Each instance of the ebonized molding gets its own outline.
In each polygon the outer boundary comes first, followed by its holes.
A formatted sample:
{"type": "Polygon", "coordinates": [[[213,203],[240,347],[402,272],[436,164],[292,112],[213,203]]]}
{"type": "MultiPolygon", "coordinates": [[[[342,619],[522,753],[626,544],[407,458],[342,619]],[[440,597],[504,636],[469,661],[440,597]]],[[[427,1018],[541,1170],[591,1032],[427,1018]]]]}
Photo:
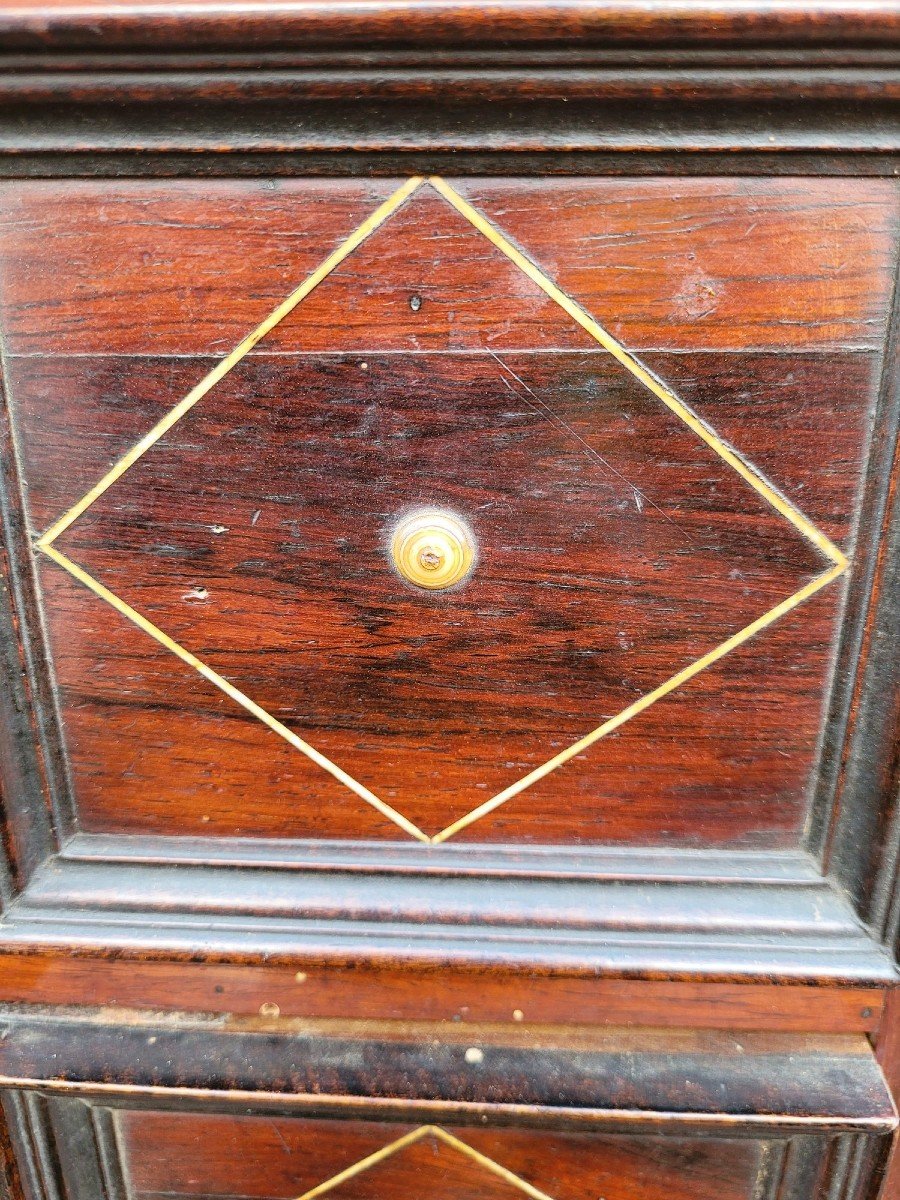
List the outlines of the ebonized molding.
{"type": "Polygon", "coordinates": [[[412,1120],[428,1119],[429,1112],[466,1123],[484,1119],[560,1127],[606,1123],[623,1132],[678,1122],[679,1130],[752,1136],[824,1132],[892,1133],[898,1120],[883,1080],[863,1038],[751,1034],[658,1034],[653,1031],[523,1030],[460,1026],[429,1038],[429,1027],[363,1022],[350,1026],[326,1022],[249,1022],[181,1016],[171,1019],[126,1012],[118,1022],[105,1013],[57,1012],[52,1015],[9,1009],[1,1011],[0,1080],[55,1094],[102,1098],[111,1104],[154,1103],[161,1093],[202,1106],[210,1102],[230,1107],[253,1102],[254,1110],[291,1106],[310,1113],[354,1108],[412,1120]],[[475,1070],[466,1052],[474,1045],[482,1050],[475,1070]]]}
{"type": "Polygon", "coordinates": [[[63,1200],[66,1194],[58,1152],[50,1122],[48,1101],[39,1094],[7,1091],[2,1094],[2,1115],[5,1135],[14,1157],[14,1169],[9,1175],[9,1200],[63,1200]]]}
{"type": "Polygon", "coordinates": [[[335,173],[432,171],[575,172],[810,171],[891,174],[900,139],[897,13],[891,4],[845,6],[789,4],[752,11],[749,6],[540,3],[449,3],[281,6],[275,14],[240,4],[181,6],[62,5],[44,10],[25,5],[0,15],[0,171],[5,174],[335,173]]]}

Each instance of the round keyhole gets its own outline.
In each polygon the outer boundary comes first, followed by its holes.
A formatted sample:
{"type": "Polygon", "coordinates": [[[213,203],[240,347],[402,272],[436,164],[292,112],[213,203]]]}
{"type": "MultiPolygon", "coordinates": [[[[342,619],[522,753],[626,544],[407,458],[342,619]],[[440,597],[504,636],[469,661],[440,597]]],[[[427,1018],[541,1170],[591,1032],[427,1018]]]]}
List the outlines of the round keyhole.
{"type": "Polygon", "coordinates": [[[430,590],[441,590],[454,586],[469,576],[475,564],[476,546],[474,536],[465,521],[454,513],[436,509],[416,511],[404,517],[394,529],[391,540],[391,555],[395,568],[404,579],[418,587],[430,590]]]}

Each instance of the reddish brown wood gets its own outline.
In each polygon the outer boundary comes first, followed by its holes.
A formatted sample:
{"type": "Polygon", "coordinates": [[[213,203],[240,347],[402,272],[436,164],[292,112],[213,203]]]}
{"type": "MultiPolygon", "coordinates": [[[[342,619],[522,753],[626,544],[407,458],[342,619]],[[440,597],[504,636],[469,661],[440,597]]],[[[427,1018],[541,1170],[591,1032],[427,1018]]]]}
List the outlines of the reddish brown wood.
{"type": "Polygon", "coordinates": [[[200,181],[183,180],[158,183],[123,182],[111,189],[107,183],[86,182],[2,184],[6,215],[0,253],[4,266],[1,305],[7,348],[13,353],[226,353],[273,309],[392,192],[400,180],[322,182],[306,180],[200,181]],[[47,238],[62,250],[68,265],[62,274],[54,271],[46,256],[47,238]]]}
{"type": "MultiPolygon", "coordinates": [[[[889,304],[897,224],[895,184],[878,180],[785,179],[681,179],[675,189],[665,180],[459,182],[459,187],[600,321],[635,349],[879,347],[889,304]]],[[[245,335],[400,182],[220,181],[197,182],[89,181],[3,183],[2,310],[9,353],[225,353],[245,335]],[[45,253],[48,239],[66,251],[52,264],[45,253]]],[[[562,327],[549,302],[485,250],[485,243],[426,188],[395,219],[394,228],[406,235],[369,244],[344,264],[334,295],[350,299],[339,315],[314,297],[273,336],[273,346],[328,350],[373,347],[362,319],[367,305],[384,327],[386,298],[400,286],[440,305],[448,304],[448,286],[434,262],[462,261],[471,290],[490,261],[493,305],[515,307],[515,330],[527,343],[499,331],[504,347],[551,343],[562,327]],[[360,294],[373,289],[377,307],[360,294]]],[[[427,306],[419,317],[400,305],[385,330],[394,345],[420,336],[427,306]]],[[[449,329],[438,344],[453,345],[449,329]]]]}
{"type": "Polygon", "coordinates": [[[517,1010],[530,1022],[558,1024],[648,1025],[842,1032],[877,1029],[884,991],[876,987],[743,984],[714,981],[634,980],[601,976],[594,978],[444,967],[420,970],[333,961],[303,961],[303,980],[297,980],[296,964],[262,966],[222,962],[178,963],[81,958],[43,954],[6,955],[0,975],[0,1000],[12,1003],[65,1004],[258,1015],[263,1005],[275,1005],[283,1016],[515,1022],[517,1010]]]}
{"type": "MultiPolygon", "coordinates": [[[[585,366],[506,355],[501,368],[491,357],[368,361],[365,373],[355,361],[240,366],[217,390],[215,402],[193,412],[59,540],[63,552],[430,834],[456,819],[731,635],[824,569],[824,560],[649,394],[604,357],[585,366]],[[445,596],[416,592],[397,581],[384,548],[392,524],[402,512],[421,504],[460,510],[472,521],[481,549],[475,576],[462,590],[445,596]],[[591,399],[598,385],[605,397],[598,413],[591,399]]],[[[570,786],[565,772],[542,785],[543,811],[534,815],[525,796],[500,825],[500,836],[539,841],[578,838],[580,816],[560,818],[570,786]]],[[[94,653],[84,662],[75,623],[56,602],[53,628],[63,657],[70,646],[84,665],[59,664],[69,695],[93,700],[94,653]]],[[[317,776],[301,764],[297,773],[307,782],[291,807],[294,834],[326,833],[317,776]]],[[[353,837],[356,801],[329,787],[339,814],[332,830],[353,837]]],[[[125,698],[133,721],[138,679],[121,690],[106,680],[99,701],[113,706],[125,698]]],[[[147,688],[139,698],[152,709],[167,698],[147,688]]],[[[113,778],[105,785],[108,798],[122,795],[113,778]]],[[[602,773],[602,749],[591,758],[602,773]]]]}
{"type": "Polygon", "coordinates": [[[811,180],[680,180],[674,188],[667,179],[608,182],[599,188],[591,180],[543,181],[538,189],[525,182],[462,181],[462,192],[551,272],[560,286],[592,312],[615,335],[635,350],[738,348],[744,350],[768,348],[881,345],[891,296],[891,263],[898,231],[896,190],[880,181],[839,181],[811,180]]]}
{"type": "MultiPolygon", "coordinates": [[[[853,576],[483,824],[446,851],[384,843],[398,833],[47,563],[42,592],[77,812],[56,785],[54,818],[64,853],[30,821],[55,783],[55,716],[29,587],[0,604],[7,687],[0,744],[7,753],[4,898],[28,884],[0,924],[0,1002],[22,1006],[0,1042],[6,1077],[56,1093],[8,1104],[28,1190],[82,1200],[124,1195],[109,1104],[174,1106],[177,1112],[123,1115],[137,1197],[295,1194],[318,1180],[318,1158],[374,1144],[350,1112],[407,1118],[411,1098],[469,1126],[460,1134],[556,1197],[872,1200],[892,1114],[867,1045],[854,1037],[876,1108],[849,1119],[858,1079],[820,1043],[798,1055],[758,1034],[749,1090],[728,1096],[722,1056],[686,1063],[687,1026],[727,1030],[733,1062],[746,1062],[743,1030],[871,1031],[896,1092],[893,998],[884,1014],[895,863],[885,779],[852,763],[893,761],[866,708],[889,675],[855,670],[892,622],[870,573],[885,492],[894,367],[882,355],[897,249],[896,13],[885,6],[688,6],[434,3],[292,6],[263,14],[239,7],[31,4],[0,14],[0,172],[111,177],[0,185],[0,324],[30,521],[39,532],[395,187],[391,174],[446,163],[471,199],[855,558],[853,576]],[[599,1036],[626,1059],[613,1074],[617,1104],[640,1075],[642,1138],[613,1137],[604,1107],[569,1118],[594,1138],[555,1134],[556,1107],[598,1076],[566,1069],[599,1036]],[[849,709],[855,726],[830,885],[797,868],[810,830],[824,829],[849,709]],[[287,180],[143,182],[123,174],[271,172],[287,180]],[[698,1102],[702,1121],[741,1137],[685,1141],[672,1110],[698,1102]],[[469,1074],[461,1052],[470,1035],[508,1056],[494,1074],[469,1074]],[[604,842],[636,845],[624,870],[597,869],[604,842]],[[340,1115],[335,1125],[286,1121],[280,1087],[310,1116],[340,1115]],[[779,1141],[778,1088],[794,1091],[790,1146],[779,1141]],[[548,1051],[541,1071],[521,1068],[536,1023],[548,1051]],[[371,179],[298,180],[304,171],[371,179]],[[234,1117],[189,1114],[216,1104],[234,1117]]],[[[472,804],[472,765],[489,793],[571,735],[596,698],[603,716],[701,648],[812,576],[823,564],[613,368],[559,311],[426,188],[59,544],[340,760],[431,832],[472,804]],[[473,590],[423,604],[395,594],[377,546],[396,504],[430,500],[429,487],[473,517],[485,550],[473,590]],[[573,568],[560,584],[545,562],[564,549],[573,568]]],[[[428,1141],[335,1196],[520,1195],[428,1141]]],[[[15,570],[30,572],[15,483],[5,527],[15,570]]]]}
{"type": "MultiPolygon", "coordinates": [[[[430,834],[442,828],[656,685],[809,580],[825,562],[675,418],[432,191],[422,190],[266,338],[262,352],[245,361],[67,533],[59,545],[147,616],[430,834]],[[475,522],[483,555],[473,583],[455,595],[426,597],[402,590],[386,563],[383,546],[393,518],[419,502],[457,507],[475,522]],[[290,358],[285,353],[350,347],[357,355],[290,358]]],[[[883,326],[887,257],[894,233],[888,184],[854,185],[852,204],[829,182],[800,194],[792,183],[699,181],[668,197],[653,183],[492,184],[474,196],[558,274],[565,260],[586,264],[594,293],[569,280],[591,309],[623,311],[623,288],[658,346],[738,347],[771,342],[774,330],[802,329],[801,346],[867,345],[883,326]],[[733,255],[739,221],[744,255],[778,255],[781,272],[713,320],[692,311],[689,326],[669,307],[676,277],[689,288],[697,253],[733,255]],[[629,268],[660,261],[656,230],[663,200],[686,248],[665,256],[667,273],[629,268]],[[560,213],[560,244],[550,253],[536,215],[545,201],[560,213]],[[799,271],[812,261],[827,285],[799,310],[799,271]],[[596,244],[628,254],[604,265],[590,257],[596,244]]],[[[791,845],[805,823],[842,592],[838,586],[462,836],[470,840],[791,845]]],[[[392,826],[51,565],[43,574],[81,820],[90,830],[307,837],[398,837],[392,826]]],[[[191,252],[206,271],[223,243],[221,206],[229,202],[229,242],[220,277],[190,294],[222,322],[235,317],[235,284],[251,271],[254,295],[270,285],[229,183],[206,199],[138,184],[120,194],[115,277],[93,279],[97,256],[96,185],[75,186],[61,209],[47,188],[31,185],[12,197],[31,218],[9,241],[11,348],[95,349],[99,327],[111,348],[208,346],[208,338],[161,272],[159,249],[191,220],[205,225],[191,252]],[[36,239],[43,222],[80,231],[69,286],[82,279],[82,316],[48,336],[36,239]],[[141,307],[129,315],[116,292],[123,269],[141,307]]],[[[848,543],[875,384],[875,360],[855,353],[835,358],[653,354],[650,360],[740,447],[743,434],[770,474],[837,538],[848,543]]],[[[209,367],[208,361],[117,358],[37,360],[13,355],[10,376],[35,526],[51,521],[209,367]]],[[[709,260],[701,271],[750,287],[734,260],[709,260]]],[[[337,184],[340,220],[359,195],[337,184]]]]}
{"type": "MultiPolygon", "coordinates": [[[[162,1194],[192,1196],[240,1195],[265,1200],[299,1195],[404,1135],[416,1126],[360,1121],[298,1121],[233,1116],[125,1111],[118,1116],[119,1128],[135,1196],[147,1200],[162,1194]]],[[[750,1195],[761,1164],[761,1143],[745,1141],[601,1137],[578,1134],[449,1128],[462,1141],[558,1200],[596,1194],[611,1200],[692,1200],[743,1200],[750,1195]]],[[[512,1200],[522,1192],[431,1136],[425,1138],[330,1193],[343,1200],[414,1195],[435,1191],[454,1200],[476,1196],[492,1200],[512,1200]]]]}
{"type": "Polygon", "coordinates": [[[27,1200],[23,1189],[21,1175],[5,1118],[4,1106],[0,1106],[0,1194],[4,1195],[4,1200],[27,1200]]]}
{"type": "Polygon", "coordinates": [[[586,6],[575,0],[552,4],[542,0],[502,0],[484,4],[473,0],[418,1],[398,7],[386,4],[361,10],[346,0],[331,4],[305,5],[256,15],[232,0],[211,10],[195,10],[177,0],[165,0],[149,21],[142,10],[116,0],[82,6],[66,0],[32,1],[10,9],[2,30],[12,46],[168,46],[178,37],[192,50],[199,45],[225,46],[318,45],[347,47],[360,44],[447,45],[527,46],[544,42],[578,51],[587,46],[617,44],[732,46],[824,45],[889,46],[900,40],[895,10],[889,2],[829,4],[825,2],[733,7],[714,3],[674,3],[662,13],[636,0],[618,0],[586,6]]]}

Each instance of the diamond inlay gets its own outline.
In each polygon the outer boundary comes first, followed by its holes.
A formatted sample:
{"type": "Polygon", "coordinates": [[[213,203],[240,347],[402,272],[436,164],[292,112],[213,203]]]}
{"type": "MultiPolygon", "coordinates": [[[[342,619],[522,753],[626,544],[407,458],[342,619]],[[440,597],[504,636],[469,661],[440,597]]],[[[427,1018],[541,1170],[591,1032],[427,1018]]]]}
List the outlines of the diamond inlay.
{"type": "Polygon", "coordinates": [[[453,1177],[460,1172],[463,1178],[460,1192],[470,1195],[472,1166],[478,1167],[478,1195],[484,1200],[507,1200],[519,1191],[535,1200],[553,1200],[549,1195],[440,1127],[428,1125],[413,1130],[304,1193],[296,1200],[310,1200],[334,1192],[339,1196],[352,1194],[342,1186],[372,1171],[374,1176],[366,1180],[373,1186],[361,1190],[353,1189],[352,1196],[385,1196],[407,1191],[407,1187],[399,1187],[384,1168],[395,1165],[388,1161],[399,1155],[408,1160],[403,1166],[418,1182],[434,1173],[436,1177],[433,1184],[419,1184],[424,1192],[440,1194],[453,1190],[453,1177]],[[426,1154],[417,1153],[425,1148],[426,1154]]]}
{"type": "Polygon", "coordinates": [[[744,643],[837,577],[847,566],[841,551],[444,182],[410,180],[37,542],[41,551],[413,838],[442,842],[494,810],[744,643]],[[522,296],[545,328],[551,320],[568,325],[565,354],[516,352],[516,322],[499,313],[494,338],[484,297],[471,297],[476,314],[446,312],[447,340],[437,354],[253,355],[254,346],[277,329],[280,349],[302,341],[302,308],[335,287],[352,297],[360,284],[350,269],[377,271],[379,238],[426,199],[446,214],[447,237],[485,239],[484,294],[496,265],[520,275],[522,296]],[[398,515],[424,504],[466,513],[483,550],[476,573],[459,591],[423,597],[403,590],[390,566],[384,543],[398,515]],[[435,833],[410,820],[394,779],[398,762],[436,799],[435,833]],[[469,741],[474,729],[495,739],[491,761],[469,761],[469,741]],[[496,681],[489,700],[469,694],[467,664],[496,681]],[[526,630],[547,652],[543,670],[518,650],[526,630]],[[258,647],[247,646],[247,604],[267,634],[258,647]],[[256,449],[242,453],[242,437],[251,421],[256,449]],[[228,473],[209,449],[228,445],[228,473]],[[228,594],[243,596],[240,618],[229,612],[228,594]],[[740,517],[739,545],[721,531],[740,517]],[[176,496],[165,490],[175,478],[191,482],[176,496]],[[643,481],[652,460],[655,492],[643,481]]]}

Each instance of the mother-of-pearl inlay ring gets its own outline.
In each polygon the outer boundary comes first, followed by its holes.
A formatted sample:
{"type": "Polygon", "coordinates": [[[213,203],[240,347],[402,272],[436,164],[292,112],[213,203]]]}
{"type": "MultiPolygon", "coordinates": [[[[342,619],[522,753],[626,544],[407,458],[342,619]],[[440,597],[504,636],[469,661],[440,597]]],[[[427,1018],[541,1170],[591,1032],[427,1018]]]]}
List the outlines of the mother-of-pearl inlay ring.
{"type": "Polygon", "coordinates": [[[430,590],[443,590],[458,584],[471,574],[476,560],[476,541],[470,528],[460,516],[444,510],[428,509],[414,512],[401,519],[392,533],[390,547],[392,561],[399,574],[415,586],[430,590]]]}

